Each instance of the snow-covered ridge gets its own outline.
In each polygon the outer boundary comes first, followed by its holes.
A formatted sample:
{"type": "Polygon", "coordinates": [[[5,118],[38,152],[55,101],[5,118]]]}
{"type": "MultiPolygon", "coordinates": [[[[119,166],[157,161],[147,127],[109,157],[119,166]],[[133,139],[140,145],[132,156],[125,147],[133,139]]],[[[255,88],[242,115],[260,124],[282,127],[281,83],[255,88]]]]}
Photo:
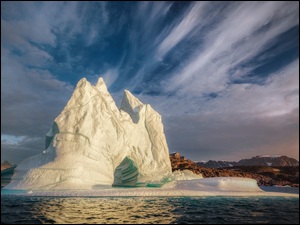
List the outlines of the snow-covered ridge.
{"type": "Polygon", "coordinates": [[[280,155],[261,155],[257,157],[261,158],[278,158],[282,156],[280,155]]]}
{"type": "Polygon", "coordinates": [[[124,91],[124,97],[119,110],[108,91],[103,79],[101,77],[94,87],[83,77],[78,83],[70,99],[63,110],[56,118],[50,130],[46,135],[45,148],[39,154],[26,159],[20,163],[16,169],[11,182],[6,188],[11,189],[88,189],[113,184],[116,178],[116,185],[145,185],[158,182],[171,175],[171,167],[169,157],[169,152],[164,133],[161,117],[150,105],[144,104],[127,90],[124,91]],[[131,169],[125,168],[130,165],[131,169]]]}

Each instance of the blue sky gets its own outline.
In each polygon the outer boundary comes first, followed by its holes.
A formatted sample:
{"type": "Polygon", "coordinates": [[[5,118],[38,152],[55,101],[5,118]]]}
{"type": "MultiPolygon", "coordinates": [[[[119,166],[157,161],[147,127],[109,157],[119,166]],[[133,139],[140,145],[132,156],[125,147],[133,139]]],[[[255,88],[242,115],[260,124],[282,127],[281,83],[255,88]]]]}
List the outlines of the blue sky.
{"type": "Polygon", "coordinates": [[[142,101],[151,104],[162,116],[170,152],[177,151],[195,161],[214,159],[219,160],[237,160],[263,154],[274,155],[285,155],[299,159],[299,2],[1,2],[1,158],[17,164],[26,157],[39,153],[44,150],[44,137],[56,117],[61,111],[70,97],[78,80],[85,76],[92,84],[102,75],[117,104],[121,101],[123,89],[128,89],[142,101]]]}

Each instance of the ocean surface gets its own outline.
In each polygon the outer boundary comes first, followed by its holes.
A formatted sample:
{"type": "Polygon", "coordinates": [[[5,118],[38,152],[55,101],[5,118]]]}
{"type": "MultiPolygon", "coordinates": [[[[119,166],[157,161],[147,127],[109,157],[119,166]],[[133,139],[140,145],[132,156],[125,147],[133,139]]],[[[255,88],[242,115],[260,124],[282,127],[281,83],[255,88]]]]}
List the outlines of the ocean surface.
{"type": "MultiPolygon", "coordinates": [[[[43,197],[1,195],[1,223],[8,224],[20,224],[85,223],[91,224],[120,223],[162,223],[221,224],[230,224],[253,223],[260,224],[264,223],[277,224],[299,224],[299,198],[287,197],[179,197],[43,197]]],[[[274,188],[264,187],[264,191],[276,191],[294,193],[299,193],[299,188],[274,188]]]]}

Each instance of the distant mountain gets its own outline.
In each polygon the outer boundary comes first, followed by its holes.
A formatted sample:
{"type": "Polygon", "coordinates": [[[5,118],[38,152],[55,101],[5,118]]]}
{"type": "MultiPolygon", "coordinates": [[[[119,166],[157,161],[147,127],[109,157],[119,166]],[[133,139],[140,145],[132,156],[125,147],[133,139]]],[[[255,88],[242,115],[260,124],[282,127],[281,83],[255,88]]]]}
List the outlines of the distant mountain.
{"type": "Polygon", "coordinates": [[[10,164],[6,159],[1,165],[1,171],[14,166],[11,164],[10,164]]]}
{"type": "Polygon", "coordinates": [[[231,161],[219,161],[209,160],[208,162],[204,163],[196,163],[200,166],[203,166],[209,168],[217,168],[232,167],[237,165],[237,162],[231,161]]]}
{"type": "Polygon", "coordinates": [[[238,162],[237,165],[242,166],[299,166],[299,161],[295,160],[297,159],[290,158],[286,156],[272,156],[266,155],[268,156],[259,156],[253,157],[250,159],[243,159],[238,162]]]}
{"type": "Polygon", "coordinates": [[[237,162],[231,161],[220,161],[210,160],[206,163],[200,162],[196,163],[200,166],[208,168],[224,168],[236,166],[299,166],[299,161],[293,158],[290,158],[286,156],[270,155],[265,155],[261,156],[257,156],[253,157],[250,159],[243,159],[237,162]]]}

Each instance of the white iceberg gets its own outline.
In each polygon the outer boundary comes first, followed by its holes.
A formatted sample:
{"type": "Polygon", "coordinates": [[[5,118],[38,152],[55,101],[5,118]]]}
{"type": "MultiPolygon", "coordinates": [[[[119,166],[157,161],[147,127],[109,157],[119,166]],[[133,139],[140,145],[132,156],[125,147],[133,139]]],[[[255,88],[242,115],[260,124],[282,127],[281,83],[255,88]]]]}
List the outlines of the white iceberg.
{"type": "Polygon", "coordinates": [[[158,183],[164,178],[171,174],[171,166],[169,158],[169,152],[160,115],[149,105],[141,102],[128,91],[124,90],[124,97],[120,109],[118,109],[102,78],[100,78],[94,87],[83,77],[78,83],[69,101],[59,116],[55,119],[52,127],[46,135],[45,145],[46,149],[39,154],[24,160],[17,167],[10,183],[6,188],[11,189],[92,189],[96,187],[116,185],[123,186],[144,186],[150,183],[158,183]]]}

